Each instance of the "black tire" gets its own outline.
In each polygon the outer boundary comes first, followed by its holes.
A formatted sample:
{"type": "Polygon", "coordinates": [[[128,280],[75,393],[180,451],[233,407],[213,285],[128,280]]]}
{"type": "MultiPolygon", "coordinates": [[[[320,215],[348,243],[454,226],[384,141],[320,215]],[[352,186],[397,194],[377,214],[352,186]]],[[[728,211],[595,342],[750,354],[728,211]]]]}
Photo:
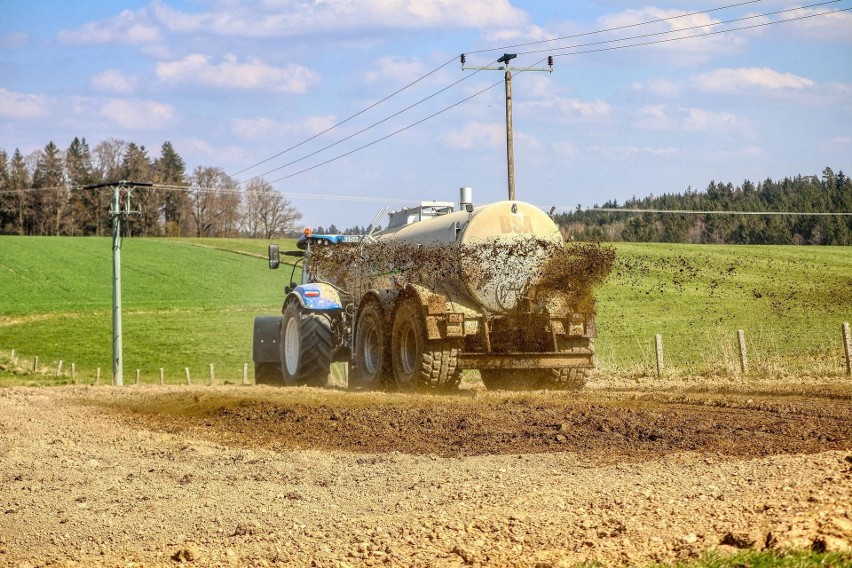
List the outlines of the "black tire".
{"type": "Polygon", "coordinates": [[[277,386],[284,386],[283,377],[281,371],[281,367],[279,363],[255,363],[255,384],[261,384],[277,386]]]}
{"type": "Polygon", "coordinates": [[[542,375],[541,388],[549,390],[578,391],[582,389],[586,383],[586,376],[587,370],[583,368],[562,368],[558,369],[551,369],[549,373],[542,375]]]}
{"type": "Polygon", "coordinates": [[[285,309],[281,329],[281,372],[284,384],[288,386],[305,385],[327,387],[332,359],[333,339],[330,320],[324,315],[304,311],[297,301],[291,301],[285,309]]]}
{"type": "Polygon", "coordinates": [[[396,386],[402,391],[413,391],[419,389],[455,389],[461,380],[461,372],[457,364],[459,349],[459,343],[455,341],[431,341],[427,339],[425,320],[419,302],[415,299],[410,297],[404,299],[394,315],[391,337],[391,360],[396,386]]]}
{"type": "Polygon", "coordinates": [[[390,346],[388,339],[385,315],[380,303],[374,299],[370,299],[364,304],[359,312],[356,324],[354,361],[355,367],[350,374],[350,387],[355,388],[375,389],[385,387],[392,381],[391,374],[390,346]]]}
{"type": "Polygon", "coordinates": [[[497,369],[480,369],[480,376],[487,390],[505,390],[520,391],[544,389],[549,390],[578,391],[582,389],[586,382],[586,368],[559,368],[557,369],[535,369],[531,370],[497,369]]]}

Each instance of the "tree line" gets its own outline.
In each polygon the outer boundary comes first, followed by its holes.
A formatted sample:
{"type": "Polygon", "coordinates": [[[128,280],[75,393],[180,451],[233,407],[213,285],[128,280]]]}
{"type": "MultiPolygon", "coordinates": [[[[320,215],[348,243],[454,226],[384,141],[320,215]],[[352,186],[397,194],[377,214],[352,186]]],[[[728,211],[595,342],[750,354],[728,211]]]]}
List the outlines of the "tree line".
{"type": "Polygon", "coordinates": [[[188,175],[184,161],[169,141],[163,142],[159,156],[151,158],[144,146],[117,139],[104,140],[91,149],[85,139],[75,137],[67,149],[62,151],[52,140],[42,149],[25,156],[17,149],[10,155],[0,147],[0,234],[94,236],[111,234],[110,203],[114,192],[108,187],[90,188],[86,186],[123,180],[155,184],[150,187],[136,187],[132,192],[131,209],[139,212],[126,218],[125,229],[128,236],[260,237],[268,238],[293,232],[301,214],[263,178],[253,178],[242,187],[221,168],[198,166],[188,175]]]}
{"type": "Polygon", "coordinates": [[[634,197],[620,205],[615,201],[607,201],[601,209],[629,209],[743,212],[784,212],[784,215],[764,215],[634,212],[581,210],[555,215],[555,219],[565,237],[580,240],[738,244],[781,244],[852,245],[852,216],[827,216],[805,215],[800,213],[852,213],[852,182],[841,170],[836,175],[831,168],[825,168],[820,176],[798,176],[777,181],[771,179],[755,184],[747,180],[739,186],[711,181],[706,190],[700,193],[689,188],[686,192],[641,198],[634,197]]]}

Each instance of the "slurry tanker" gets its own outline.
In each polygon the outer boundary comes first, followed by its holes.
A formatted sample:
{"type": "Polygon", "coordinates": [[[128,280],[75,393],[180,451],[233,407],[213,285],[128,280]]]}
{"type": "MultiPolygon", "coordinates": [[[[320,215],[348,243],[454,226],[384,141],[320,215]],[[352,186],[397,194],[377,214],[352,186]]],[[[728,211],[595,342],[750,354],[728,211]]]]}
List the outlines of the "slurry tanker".
{"type": "MultiPolygon", "coordinates": [[[[611,270],[614,250],[594,244],[565,243],[552,217],[535,206],[517,200],[473,206],[470,188],[462,188],[460,203],[431,201],[390,213],[387,229],[362,235],[317,235],[306,229],[295,250],[282,253],[295,259],[280,316],[262,316],[255,318],[253,343],[256,383],[325,386],[333,362],[348,362],[348,383],[353,388],[390,388],[404,391],[457,388],[463,369],[477,369],[487,389],[580,389],[584,384],[587,371],[594,366],[595,319],[593,289],[611,270]],[[297,268],[301,268],[301,283],[293,281],[297,268]]],[[[276,269],[282,264],[278,245],[269,245],[269,268],[276,269]]]]}

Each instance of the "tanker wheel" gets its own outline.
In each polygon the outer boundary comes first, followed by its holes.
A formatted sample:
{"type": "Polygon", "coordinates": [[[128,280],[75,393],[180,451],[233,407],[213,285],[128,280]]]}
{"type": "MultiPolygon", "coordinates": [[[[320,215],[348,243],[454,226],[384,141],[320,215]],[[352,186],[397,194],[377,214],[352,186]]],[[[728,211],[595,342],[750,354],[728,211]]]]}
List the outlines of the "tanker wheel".
{"type": "Polygon", "coordinates": [[[309,312],[302,309],[298,301],[291,301],[285,309],[281,329],[281,373],[286,386],[305,385],[327,387],[332,359],[333,338],[330,320],[323,315],[309,312]]]}
{"type": "Polygon", "coordinates": [[[355,343],[355,368],[350,371],[350,387],[372,389],[383,387],[392,381],[391,376],[390,347],[387,339],[386,322],[383,309],[377,300],[373,299],[367,301],[360,310],[356,324],[355,343]]]}
{"type": "Polygon", "coordinates": [[[587,370],[583,368],[562,368],[558,369],[551,369],[548,374],[543,374],[541,384],[541,388],[549,390],[554,390],[577,391],[581,390],[586,383],[586,376],[587,370]]]}
{"type": "Polygon", "coordinates": [[[487,390],[535,390],[541,387],[542,378],[540,369],[531,371],[515,369],[480,369],[480,376],[487,390]]]}
{"type": "Polygon", "coordinates": [[[419,389],[455,389],[461,380],[461,371],[458,366],[459,341],[428,340],[425,321],[419,301],[411,297],[404,299],[395,313],[391,336],[391,359],[394,377],[397,387],[402,391],[413,391],[419,389]]]}
{"type": "Polygon", "coordinates": [[[279,386],[283,385],[283,377],[281,371],[281,367],[279,363],[255,363],[255,384],[261,384],[279,386]]]}

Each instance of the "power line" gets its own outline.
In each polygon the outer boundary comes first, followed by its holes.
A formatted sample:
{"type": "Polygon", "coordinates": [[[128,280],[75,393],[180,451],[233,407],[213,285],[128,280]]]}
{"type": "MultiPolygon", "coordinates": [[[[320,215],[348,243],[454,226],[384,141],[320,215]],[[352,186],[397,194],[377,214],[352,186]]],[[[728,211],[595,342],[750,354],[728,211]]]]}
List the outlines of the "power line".
{"type": "MultiPolygon", "coordinates": [[[[446,62],[369,106],[324,130],[308,138],[248,167],[234,173],[229,177],[234,177],[287,153],[329,132],[363,114],[399,94],[445,67],[455,60],[455,57],[446,62]]],[[[466,52],[473,54],[538,44],[625,29],[666,21],[673,20],[699,14],[713,12],[761,2],[764,0],[749,0],[744,2],[737,3],[702,11],[697,11],[667,18],[659,19],[584,33],[513,45],[466,52]]],[[[457,82],[421,100],[400,112],[374,124],[353,135],[306,156],[270,171],[276,171],[316,154],[384,122],[445,91],[459,82],[457,82]]],[[[267,172],[253,177],[260,177],[272,172],[267,172]]]]}
{"type": "MultiPolygon", "coordinates": [[[[595,207],[582,209],[582,213],[591,211],[600,212],[646,213],[665,214],[690,214],[713,215],[741,215],[774,216],[780,215],[803,216],[852,216],[852,212],[798,212],[764,211],[696,210],[675,210],[653,209],[635,209],[613,208],[602,208],[595,207]]],[[[558,207],[560,208],[571,209],[566,207],[558,207]]]]}
{"type": "Polygon", "coordinates": [[[285,180],[328,164],[362,150],[403,132],[412,128],[462,104],[503,83],[501,80],[481,90],[424,118],[375,140],[345,153],[315,165],[269,182],[270,184],[285,180]]]}
{"type": "MultiPolygon", "coordinates": [[[[707,24],[703,24],[677,29],[608,40],[599,41],[554,48],[524,51],[519,54],[527,54],[562,51],[584,47],[622,42],[637,39],[673,34],[710,27],[723,25],[792,12],[838,2],[842,0],[829,0],[819,3],[788,9],[770,12],[707,24]]],[[[722,33],[742,30],[799,20],[834,13],[835,11],[821,13],[809,14],[786,20],[778,20],[771,22],[766,22],[756,25],[717,31],[704,34],[692,35],[681,38],[670,38],[657,42],[630,44],[622,47],[634,47],[679,40],[695,38],[722,33]]],[[[592,53],[596,51],[584,51],[576,53],[592,53]]],[[[554,56],[573,55],[569,54],[558,54],[554,56]]],[[[843,11],[849,9],[841,9],[837,11],[843,11]]]]}
{"type": "MultiPolygon", "coordinates": [[[[734,28],[701,34],[695,34],[683,37],[670,38],[647,42],[582,51],[564,54],[557,54],[553,57],[601,52],[636,47],[694,39],[710,36],[785,23],[852,10],[852,8],[846,8],[833,11],[811,14],[793,18],[734,28]]],[[[447,111],[495,87],[502,82],[497,82],[482,90],[422,119],[354,149],[324,161],[312,166],[274,180],[268,183],[276,183],[316,169],[367,148],[418,125],[447,111]]],[[[733,20],[727,23],[765,16],[762,15],[733,20]]],[[[286,164],[272,171],[281,169],[291,164],[286,164]]],[[[524,53],[538,53],[537,49],[524,53]]],[[[827,3],[835,2],[840,0],[831,0],[827,3]]],[[[421,103],[415,103],[411,108],[421,103]]],[[[294,163],[302,160],[296,160],[294,163]]],[[[676,30],[679,32],[684,30],[676,30]]]]}
{"type": "Polygon", "coordinates": [[[393,114],[333,143],[280,166],[267,171],[241,183],[246,183],[251,180],[260,178],[323,152],[374,128],[412,109],[444,92],[475,75],[478,71],[470,75],[467,75],[434,93],[408,106],[393,114]]]}
{"type": "Polygon", "coordinates": [[[691,39],[696,39],[733,32],[759,28],[779,24],[793,22],[815,17],[823,16],[852,10],[852,8],[845,8],[837,10],[815,14],[806,15],[790,19],[763,23],[717,31],[677,38],[670,38],[640,43],[589,50],[554,55],[553,57],[561,57],[582,54],[587,54],[604,52],[635,47],[640,47],[691,39]]]}
{"type": "Polygon", "coordinates": [[[326,129],[288,148],[237,172],[228,177],[233,177],[270,161],[275,158],[291,151],[333,130],[372,109],[423,80],[455,61],[455,56],[453,58],[390,94],[385,97],[326,129]]]}
{"type": "Polygon", "coordinates": [[[541,40],[520,43],[494,48],[489,48],[473,51],[465,52],[469,54],[483,53],[495,51],[500,51],[533,45],[538,45],[551,42],[582,37],[615,31],[623,30],[646,25],[675,20],[696,15],[707,14],[713,12],[761,2],[765,0],[749,0],[747,1],[728,5],[711,9],[691,12],[675,16],[651,20],[615,27],[541,40]]]}

